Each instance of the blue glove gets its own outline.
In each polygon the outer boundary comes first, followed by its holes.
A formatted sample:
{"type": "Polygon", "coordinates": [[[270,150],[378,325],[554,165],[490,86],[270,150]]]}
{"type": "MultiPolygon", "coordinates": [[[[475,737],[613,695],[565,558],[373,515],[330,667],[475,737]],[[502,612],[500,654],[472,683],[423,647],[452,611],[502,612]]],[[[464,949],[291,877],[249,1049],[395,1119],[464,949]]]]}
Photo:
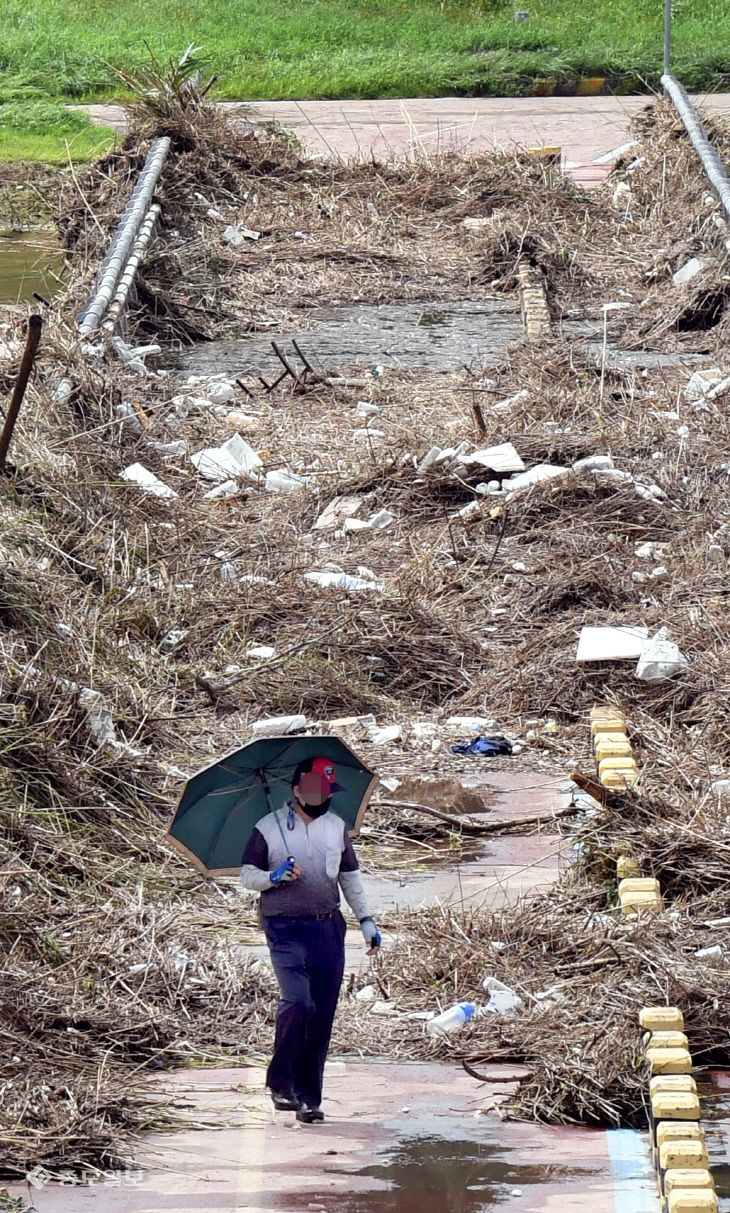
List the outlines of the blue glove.
{"type": "Polygon", "coordinates": [[[275,869],[269,873],[269,879],[274,886],[278,886],[283,882],[290,882],[294,879],[293,875],[294,859],[290,856],[275,869]]]}
{"type": "Polygon", "coordinates": [[[366,942],[373,948],[380,948],[382,941],[380,932],[378,931],[372,918],[369,917],[362,920],[360,924],[362,932],[366,942]]]}

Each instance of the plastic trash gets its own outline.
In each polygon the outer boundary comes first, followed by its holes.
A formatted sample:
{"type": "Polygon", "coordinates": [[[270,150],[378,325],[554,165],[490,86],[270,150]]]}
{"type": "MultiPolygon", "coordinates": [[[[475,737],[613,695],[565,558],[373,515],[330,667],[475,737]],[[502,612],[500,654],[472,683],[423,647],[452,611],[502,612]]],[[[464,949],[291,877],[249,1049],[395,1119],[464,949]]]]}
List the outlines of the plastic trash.
{"type": "Polygon", "coordinates": [[[483,988],[490,996],[487,1004],[483,1009],[483,1013],[496,1013],[510,1018],[524,1009],[524,1003],[512,989],[495,977],[487,975],[482,984],[483,988]]]}
{"type": "Polygon", "coordinates": [[[165,499],[176,499],[178,496],[177,492],[160,480],[140,463],[134,463],[123,470],[120,474],[121,479],[137,484],[144,492],[165,499]]]}
{"type": "Polygon", "coordinates": [[[654,636],[647,640],[642,648],[635,672],[640,680],[649,682],[662,680],[688,669],[689,662],[676,645],[668,639],[667,627],[662,627],[654,636]]]}
{"type": "Polygon", "coordinates": [[[236,434],[216,448],[205,448],[191,455],[191,461],[204,478],[213,481],[222,482],[237,476],[257,476],[263,465],[260,457],[240,435],[236,434]]]}
{"type": "Polygon", "coordinates": [[[457,1003],[426,1023],[426,1029],[429,1035],[436,1036],[449,1034],[457,1030],[469,1019],[474,1015],[475,1006],[472,1002],[457,1003]]]}

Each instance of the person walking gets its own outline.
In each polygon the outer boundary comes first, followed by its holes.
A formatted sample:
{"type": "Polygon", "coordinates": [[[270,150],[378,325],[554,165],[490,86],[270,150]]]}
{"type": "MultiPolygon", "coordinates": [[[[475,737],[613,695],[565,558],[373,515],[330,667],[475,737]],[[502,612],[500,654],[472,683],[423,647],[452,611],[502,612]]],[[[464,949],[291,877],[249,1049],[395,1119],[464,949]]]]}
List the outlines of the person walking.
{"type": "Polygon", "coordinates": [[[326,757],[304,759],[291,776],[292,796],[282,810],[275,810],[257,822],[243,855],[240,879],[244,888],[260,893],[261,920],[281,994],[277,1013],[274,1050],[265,1078],[275,1109],[295,1111],[302,1124],[324,1121],[321,1105],[324,1066],[344,971],[346,923],[340,909],[340,888],[359,922],[370,956],[377,953],[382,941],[368,907],[357,860],[343,820],[330,808],[332,796],[338,790],[333,763],[326,757]]]}

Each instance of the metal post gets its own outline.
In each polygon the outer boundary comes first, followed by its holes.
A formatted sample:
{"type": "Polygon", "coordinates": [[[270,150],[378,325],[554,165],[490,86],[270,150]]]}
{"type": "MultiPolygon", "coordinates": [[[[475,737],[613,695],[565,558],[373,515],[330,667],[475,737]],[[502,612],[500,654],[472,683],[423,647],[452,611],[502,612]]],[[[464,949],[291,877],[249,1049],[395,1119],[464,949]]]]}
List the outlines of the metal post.
{"type": "Polygon", "coordinates": [[[36,354],[40,339],[43,321],[40,315],[34,314],[29,317],[26,343],[14,389],[0,437],[0,473],[4,473],[8,451],[36,354]]]}
{"type": "Polygon", "coordinates": [[[670,70],[671,35],[672,5],[671,0],[665,0],[664,11],[664,42],[663,65],[663,74],[668,76],[670,70]]]}

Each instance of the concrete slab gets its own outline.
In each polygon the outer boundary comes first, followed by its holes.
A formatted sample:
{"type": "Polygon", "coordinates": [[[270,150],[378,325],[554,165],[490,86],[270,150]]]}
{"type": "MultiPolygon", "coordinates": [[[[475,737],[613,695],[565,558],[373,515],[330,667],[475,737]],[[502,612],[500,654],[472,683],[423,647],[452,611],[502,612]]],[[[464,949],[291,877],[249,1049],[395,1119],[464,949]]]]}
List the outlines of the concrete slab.
{"type": "Polygon", "coordinates": [[[292,1113],[273,1114],[263,1090],[263,1069],[182,1071],[166,1078],[165,1088],[201,1124],[217,1125],[217,1130],[194,1128],[171,1136],[146,1138],[141,1144],[135,1168],[92,1185],[71,1187],[52,1184],[33,1189],[11,1184],[11,1195],[31,1195],[37,1213],[163,1213],[209,1213],[318,1210],[322,1213],[410,1213],[428,1206],[474,1213],[504,1201],[513,1213],[566,1213],[590,1208],[593,1213],[657,1213],[645,1135],[631,1133],[621,1138],[621,1148],[603,1131],[503,1122],[492,1110],[511,1088],[512,1067],[489,1066],[497,1081],[479,1085],[455,1065],[376,1062],[369,1064],[334,1061],[327,1066],[324,1126],[299,1126],[292,1113]]]}

